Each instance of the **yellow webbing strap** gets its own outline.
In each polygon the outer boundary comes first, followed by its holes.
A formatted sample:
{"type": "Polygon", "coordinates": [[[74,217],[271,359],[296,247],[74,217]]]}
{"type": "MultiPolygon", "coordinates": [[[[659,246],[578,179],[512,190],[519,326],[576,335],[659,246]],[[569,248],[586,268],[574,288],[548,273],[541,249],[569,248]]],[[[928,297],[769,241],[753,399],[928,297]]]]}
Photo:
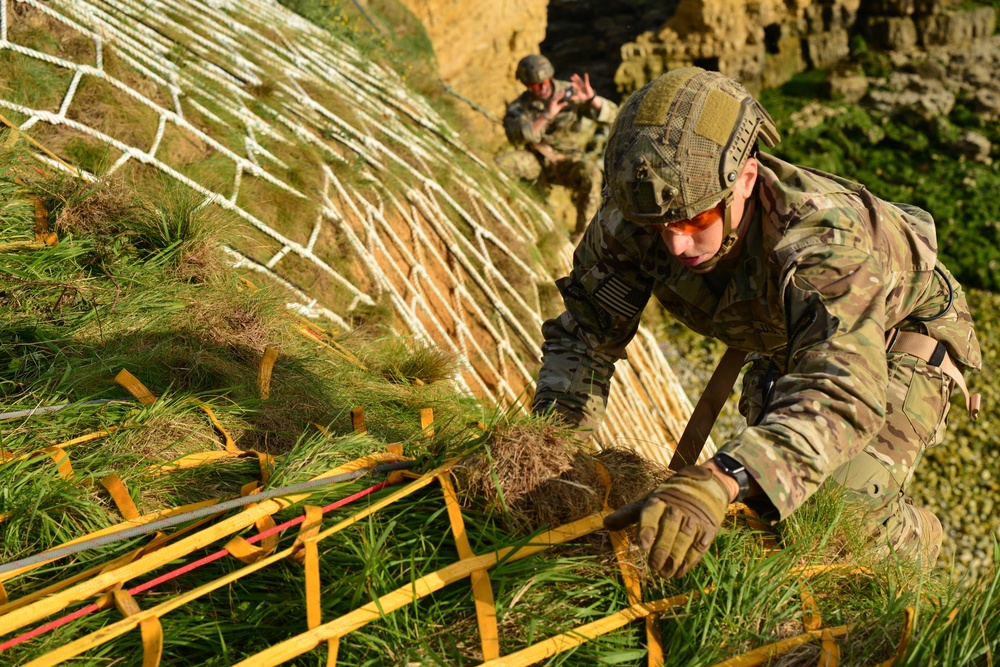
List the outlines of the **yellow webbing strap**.
{"type": "MultiPolygon", "coordinates": [[[[630,558],[631,547],[627,532],[623,531],[609,531],[609,533],[629,603],[633,605],[643,602],[640,580],[634,563],[630,558]]],[[[654,613],[645,617],[645,623],[647,642],[647,662],[650,667],[661,667],[664,663],[664,658],[658,618],[654,613]]],[[[604,511],[612,511],[608,502],[612,484],[611,478],[603,465],[595,461],[595,469],[605,491],[603,505],[604,511]]]]}
{"type": "Polygon", "coordinates": [[[5,589],[0,582],[0,605],[6,605],[8,601],[8,597],[5,589]]]}
{"type": "Polygon", "coordinates": [[[119,512],[124,519],[131,520],[138,518],[140,514],[130,495],[125,486],[118,476],[114,474],[110,474],[101,480],[101,484],[110,494],[119,512]]]}
{"type": "Polygon", "coordinates": [[[433,409],[429,408],[424,408],[420,410],[421,430],[423,434],[423,437],[428,438],[433,437],[434,433],[433,423],[434,419],[433,409]]]}
{"type": "MultiPolygon", "coordinates": [[[[64,449],[73,445],[103,437],[118,430],[119,427],[109,427],[108,429],[94,432],[61,443],[55,446],[64,449]]],[[[45,450],[34,450],[27,453],[16,455],[0,452],[0,464],[22,460],[36,456],[45,450]]]]}
{"type": "Polygon", "coordinates": [[[235,442],[222,425],[212,410],[207,404],[199,403],[199,407],[208,415],[215,429],[223,438],[225,445],[225,451],[216,451],[202,452],[186,455],[174,461],[162,464],[153,469],[150,474],[157,475],[163,475],[177,470],[199,466],[214,461],[253,456],[257,457],[259,464],[262,483],[266,484],[269,480],[275,459],[272,455],[252,450],[243,450],[238,447],[235,442]]]}
{"type": "Polygon", "coordinates": [[[199,403],[199,408],[203,410],[209,417],[213,426],[219,434],[223,437],[226,451],[232,453],[242,453],[242,450],[237,447],[234,441],[222,425],[214,413],[209,405],[203,403],[199,403]]]}
{"type": "MultiPolygon", "coordinates": [[[[485,568],[473,572],[470,576],[475,605],[478,627],[481,639],[484,661],[499,657],[499,638],[495,600],[488,574],[485,568]]],[[[449,472],[438,476],[445,499],[446,506],[459,557],[465,559],[476,557],[469,541],[457,495],[449,477],[449,472]]]]}
{"type": "Polygon", "coordinates": [[[847,625],[835,627],[806,633],[757,648],[741,655],[733,657],[713,665],[713,667],[756,667],[765,663],[777,656],[782,655],[797,647],[814,641],[826,635],[832,638],[846,635],[853,626],[847,625]]]}
{"type": "MultiPolygon", "coordinates": [[[[291,555],[293,550],[289,548],[260,560],[170,599],[137,615],[119,621],[67,644],[29,663],[23,667],[51,667],[122,635],[137,626],[145,617],[159,617],[196,599],[291,555]]],[[[449,466],[444,466],[429,472],[413,483],[380,500],[318,535],[316,539],[320,540],[372,514],[395,501],[426,486],[449,466]]],[[[22,625],[8,629],[5,625],[9,617],[0,617],[0,634],[15,630],[22,625]]],[[[343,470],[338,469],[326,474],[335,474],[343,470]]],[[[101,592],[101,588],[95,588],[94,595],[101,592]]],[[[516,555],[514,560],[524,556],[516,555]]],[[[295,497],[296,502],[302,498],[295,497]]]]}
{"type": "Polygon", "coordinates": [[[652,602],[639,602],[606,617],[580,626],[568,632],[553,637],[503,657],[481,663],[480,667],[524,667],[535,664],[547,658],[580,645],[594,638],[622,627],[635,620],[657,614],[685,604],[699,594],[695,592],[689,595],[683,594],[652,602]]]}
{"type": "Polygon", "coordinates": [[[277,359],[278,353],[274,347],[266,346],[258,371],[257,384],[260,398],[264,400],[268,399],[270,395],[270,387],[271,377],[274,365],[277,359]]]}
{"type": "Polygon", "coordinates": [[[335,667],[337,662],[339,650],[340,639],[338,636],[328,640],[328,656],[327,667],[335,667]]]}
{"type": "Polygon", "coordinates": [[[44,447],[39,451],[49,454],[55,464],[56,464],[58,473],[63,479],[70,479],[73,475],[73,469],[68,455],[65,450],[58,446],[44,447]]]}
{"type": "MultiPolygon", "coordinates": [[[[157,550],[126,566],[97,576],[54,595],[39,600],[28,606],[0,617],[0,636],[11,633],[18,629],[55,613],[73,603],[88,599],[120,583],[134,579],[251,525],[261,516],[269,515],[309,497],[308,492],[285,497],[271,499],[243,511],[180,541],[157,550]]],[[[347,463],[319,476],[324,477],[369,467],[391,458],[384,454],[374,454],[347,463]]],[[[321,539],[336,530],[342,524],[359,520],[351,517],[321,534],[321,539]]],[[[376,507],[384,506],[381,502],[370,505],[368,510],[375,511],[376,507]]],[[[415,482],[402,490],[409,489],[419,483],[415,482]]],[[[269,558],[257,563],[271,562],[269,558]]]]}
{"type": "Polygon", "coordinates": [[[819,630],[822,626],[822,621],[819,609],[812,593],[804,582],[800,587],[800,594],[802,602],[803,611],[802,618],[803,629],[808,632],[819,630]]]}
{"type": "MultiPolygon", "coordinates": [[[[234,667],[271,667],[282,663],[317,647],[322,642],[334,637],[341,637],[391,612],[439,590],[447,585],[468,577],[475,571],[491,567],[501,561],[509,562],[519,560],[561,543],[589,534],[603,527],[603,512],[589,515],[577,521],[541,534],[532,542],[523,546],[513,546],[469,559],[464,559],[409,583],[341,617],[277,644],[238,663],[234,667]]],[[[437,469],[435,476],[443,471],[437,469]]]]}
{"type": "Polygon", "coordinates": [[[352,409],[351,412],[352,427],[357,434],[365,434],[366,432],[364,408],[359,406],[352,409]]]}
{"type": "Polygon", "coordinates": [[[322,510],[318,506],[308,505],[304,505],[304,520],[297,535],[292,547],[293,551],[291,558],[300,564],[304,564],[304,552],[302,549],[306,540],[313,538],[318,534],[321,527],[322,517],[322,510]]]}
{"type": "Polygon", "coordinates": [[[837,667],[841,656],[839,647],[834,637],[828,629],[822,629],[822,618],[814,596],[807,584],[804,582],[800,584],[800,593],[803,609],[802,622],[805,632],[813,632],[820,631],[821,651],[816,667],[837,667]]]}
{"type": "Polygon", "coordinates": [[[325,341],[326,335],[323,331],[318,331],[305,319],[298,317],[301,322],[300,326],[293,328],[304,336],[330,350],[337,356],[354,365],[363,370],[370,370],[355,355],[334,340],[325,341]]]}
{"type": "MultiPolygon", "coordinates": [[[[879,664],[877,667],[894,667],[905,653],[912,635],[915,612],[914,607],[907,606],[904,610],[904,621],[899,642],[896,653],[893,657],[879,664]]],[[[950,616],[949,620],[953,619],[953,615],[957,610],[956,608],[950,616]]]]}
{"type": "MultiPolygon", "coordinates": [[[[228,541],[224,547],[232,556],[247,564],[253,563],[269,555],[273,552],[277,545],[279,535],[273,534],[260,541],[261,547],[251,544],[241,537],[237,536],[228,541]]],[[[257,529],[261,532],[274,528],[276,524],[270,515],[266,515],[259,518],[254,522],[257,529]]],[[[259,482],[251,482],[241,487],[241,496],[246,496],[257,492],[262,488],[259,482]]],[[[256,507],[258,503],[250,503],[246,508],[256,507]]]]}
{"type": "MultiPolygon", "coordinates": [[[[306,591],[307,619],[307,627],[311,629],[319,626],[322,622],[321,611],[321,586],[317,537],[309,537],[304,542],[305,587],[306,591]]],[[[328,640],[328,654],[327,663],[328,667],[335,667],[338,658],[340,638],[335,637],[328,640]]]]}
{"type": "MultiPolygon", "coordinates": [[[[164,641],[162,627],[157,617],[143,619],[139,624],[142,639],[143,651],[143,658],[142,667],[158,667],[162,658],[164,641]]],[[[124,617],[130,617],[140,613],[141,609],[130,594],[122,589],[115,589],[113,593],[115,605],[124,617]]]]}
{"type": "Polygon", "coordinates": [[[304,509],[304,519],[293,545],[290,557],[305,566],[305,586],[307,613],[307,627],[312,628],[318,626],[321,622],[320,578],[317,536],[321,526],[322,516],[322,510],[318,506],[306,505],[304,509]]]}
{"type": "Polygon", "coordinates": [[[304,550],[303,563],[305,567],[305,587],[307,627],[311,629],[319,626],[322,622],[321,611],[321,584],[319,566],[318,546],[316,538],[312,537],[304,540],[304,550]]]}
{"type": "Polygon", "coordinates": [[[0,244],[0,251],[6,252],[7,251],[27,249],[42,249],[47,247],[45,243],[34,241],[19,241],[0,244]]]}
{"type": "Polygon", "coordinates": [[[271,455],[254,450],[242,451],[235,453],[221,450],[217,450],[186,455],[174,461],[161,464],[150,470],[148,474],[152,476],[164,475],[178,470],[196,467],[215,461],[254,457],[258,458],[261,480],[264,484],[269,480],[275,459],[271,455]]]}
{"type": "Polygon", "coordinates": [[[47,210],[43,201],[40,197],[36,197],[34,202],[35,206],[34,225],[34,236],[36,242],[45,246],[54,246],[58,244],[58,237],[56,233],[50,231],[48,223],[48,219],[49,211],[47,210]]]}
{"type": "Polygon", "coordinates": [[[131,395],[143,405],[148,405],[154,403],[156,398],[141,382],[125,369],[122,369],[115,378],[115,382],[121,386],[131,395]]]}
{"type": "Polygon", "coordinates": [[[223,450],[202,452],[186,455],[180,458],[170,462],[161,464],[150,470],[148,474],[151,476],[158,476],[167,474],[178,470],[196,467],[210,462],[238,458],[240,454],[236,454],[223,450]]]}
{"type": "Polygon", "coordinates": [[[742,516],[750,529],[759,533],[758,536],[766,553],[772,553],[779,550],[777,539],[775,535],[761,518],[758,513],[742,502],[734,502],[727,508],[727,516],[742,516]]]}
{"type": "Polygon", "coordinates": [[[821,652],[817,663],[817,667],[838,667],[841,656],[840,649],[833,634],[830,629],[824,629],[820,635],[821,645],[821,652]]]}

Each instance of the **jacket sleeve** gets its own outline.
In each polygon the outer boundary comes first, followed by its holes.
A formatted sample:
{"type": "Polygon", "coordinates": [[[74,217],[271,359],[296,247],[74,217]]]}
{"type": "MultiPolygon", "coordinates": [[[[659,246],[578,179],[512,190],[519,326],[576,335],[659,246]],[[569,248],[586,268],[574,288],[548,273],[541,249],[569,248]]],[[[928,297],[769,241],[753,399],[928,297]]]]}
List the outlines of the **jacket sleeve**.
{"type": "Polygon", "coordinates": [[[633,243],[619,241],[607,225],[608,206],[604,205],[594,224],[589,226],[574,255],[574,264],[571,274],[556,283],[564,299],[565,312],[543,324],[543,363],[538,377],[532,409],[536,412],[557,411],[570,425],[597,430],[603,418],[615,362],[626,357],[625,348],[637,331],[640,315],[651,293],[651,279],[639,270],[639,248],[633,243]]]}
{"type": "Polygon", "coordinates": [[[888,370],[884,339],[886,286],[879,261],[857,244],[812,243],[788,258],[783,276],[781,296],[788,335],[786,374],[776,380],[772,401],[758,425],[749,427],[721,449],[745,464],[781,518],[787,517],[810,496],[837,467],[859,454],[884,423],[888,370]]]}
{"type": "Polygon", "coordinates": [[[614,122],[617,117],[619,109],[618,105],[605,97],[600,97],[601,103],[601,108],[595,112],[588,102],[586,115],[601,124],[610,124],[614,122]]]}

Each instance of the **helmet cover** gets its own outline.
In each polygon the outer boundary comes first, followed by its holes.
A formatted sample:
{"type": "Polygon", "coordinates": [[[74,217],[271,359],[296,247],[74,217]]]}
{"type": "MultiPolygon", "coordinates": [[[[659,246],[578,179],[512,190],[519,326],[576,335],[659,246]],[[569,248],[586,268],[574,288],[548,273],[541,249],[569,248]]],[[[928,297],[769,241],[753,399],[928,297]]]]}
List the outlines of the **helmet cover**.
{"type": "Polygon", "coordinates": [[[555,72],[552,64],[547,58],[541,55],[532,54],[522,58],[518,63],[515,75],[518,81],[526,85],[542,83],[552,78],[555,72]]]}
{"type": "Polygon", "coordinates": [[[754,147],[758,134],[768,146],[775,146],[780,139],[772,119],[759,103],[738,83],[719,73],[695,67],[688,67],[670,71],[654,80],[632,95],[621,109],[609,140],[605,157],[607,180],[612,195],[624,217],[639,224],[660,224],[689,219],[723,201],[730,202],[734,185],[754,147]]]}

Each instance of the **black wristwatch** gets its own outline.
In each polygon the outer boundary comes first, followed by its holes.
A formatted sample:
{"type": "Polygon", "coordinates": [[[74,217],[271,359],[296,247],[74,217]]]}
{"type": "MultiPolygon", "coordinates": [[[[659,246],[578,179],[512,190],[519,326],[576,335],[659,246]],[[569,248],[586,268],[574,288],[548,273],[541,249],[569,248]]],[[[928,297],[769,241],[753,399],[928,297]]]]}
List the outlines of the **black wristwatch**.
{"type": "Polygon", "coordinates": [[[724,452],[719,452],[713,457],[712,461],[725,473],[737,481],[739,488],[738,494],[734,501],[741,501],[745,498],[749,491],[749,484],[750,478],[745,466],[724,452]]]}

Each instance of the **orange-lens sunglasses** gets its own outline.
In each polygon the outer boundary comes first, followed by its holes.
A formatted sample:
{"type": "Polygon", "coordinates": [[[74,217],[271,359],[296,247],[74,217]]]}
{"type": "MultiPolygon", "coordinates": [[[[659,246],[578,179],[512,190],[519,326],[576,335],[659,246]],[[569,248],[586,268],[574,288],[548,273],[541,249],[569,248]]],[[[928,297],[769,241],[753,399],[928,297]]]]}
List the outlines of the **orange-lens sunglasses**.
{"type": "Polygon", "coordinates": [[[690,236],[705,230],[721,220],[724,215],[725,202],[720,202],[716,207],[702,212],[690,219],[680,220],[658,225],[659,229],[667,229],[673,233],[690,236]]]}

